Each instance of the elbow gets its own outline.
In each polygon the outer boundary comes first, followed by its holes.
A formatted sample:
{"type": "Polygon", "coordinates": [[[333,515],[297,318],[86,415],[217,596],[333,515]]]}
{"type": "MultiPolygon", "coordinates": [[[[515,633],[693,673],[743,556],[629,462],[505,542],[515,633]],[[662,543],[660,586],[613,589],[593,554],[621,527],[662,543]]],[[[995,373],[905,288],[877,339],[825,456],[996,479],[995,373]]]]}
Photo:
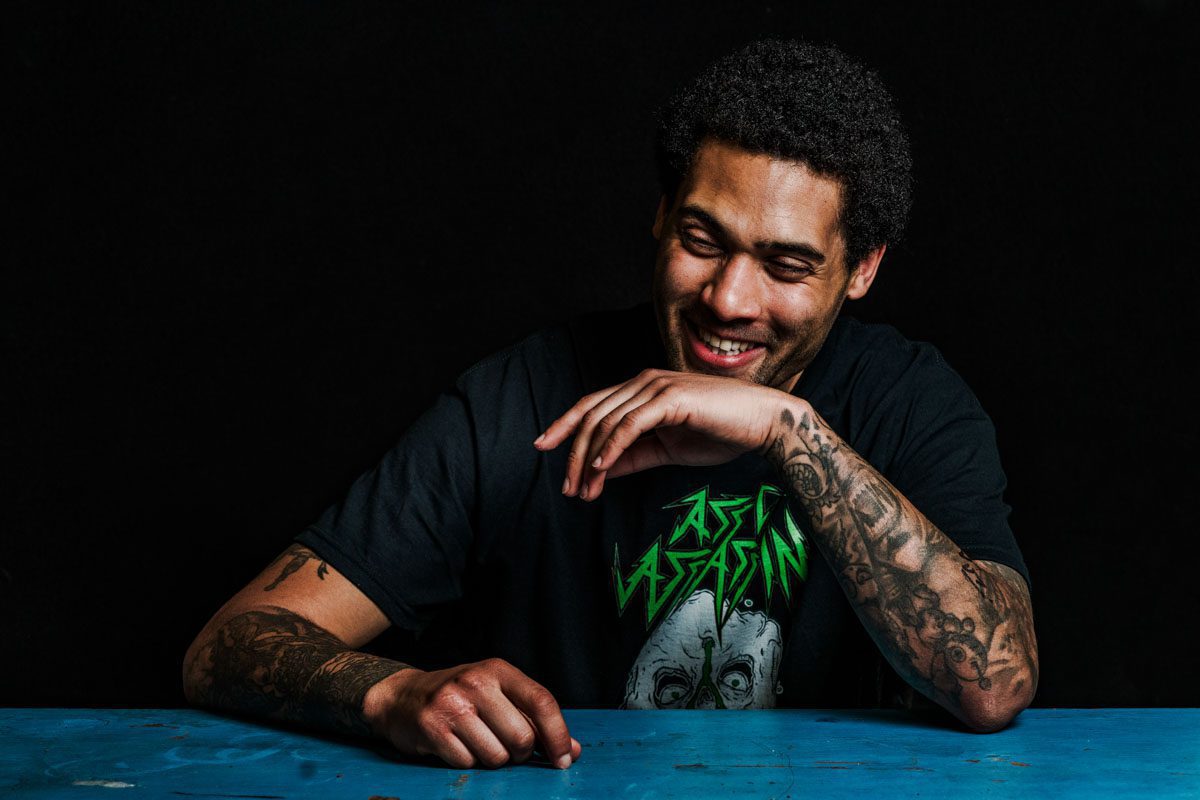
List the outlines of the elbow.
{"type": "Polygon", "coordinates": [[[963,707],[959,716],[963,723],[974,733],[994,733],[1007,728],[1011,723],[1031,702],[1033,696],[1022,693],[1008,698],[1001,698],[981,700],[963,707]]]}
{"type": "Polygon", "coordinates": [[[965,710],[961,718],[964,724],[974,733],[996,733],[1006,728],[1023,708],[1010,709],[1012,710],[1000,709],[974,710],[969,712],[965,710]]]}
{"type": "Polygon", "coordinates": [[[961,696],[962,703],[959,717],[966,726],[976,733],[993,733],[1007,728],[1022,711],[1031,705],[1037,690],[1039,669],[1035,651],[1026,668],[995,676],[986,690],[981,689],[975,684],[961,696]]]}

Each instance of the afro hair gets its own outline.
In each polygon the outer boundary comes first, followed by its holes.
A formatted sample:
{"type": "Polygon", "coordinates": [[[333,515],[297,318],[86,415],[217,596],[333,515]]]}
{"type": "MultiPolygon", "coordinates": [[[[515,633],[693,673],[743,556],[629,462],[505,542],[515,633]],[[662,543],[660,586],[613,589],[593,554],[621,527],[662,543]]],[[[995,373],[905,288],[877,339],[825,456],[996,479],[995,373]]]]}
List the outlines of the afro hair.
{"type": "Polygon", "coordinates": [[[838,180],[842,188],[842,205],[839,216],[849,265],[854,266],[869,252],[882,244],[898,242],[903,232],[911,202],[912,180],[908,140],[887,90],[874,73],[858,65],[834,47],[791,41],[758,41],[716,61],[671,97],[660,110],[656,154],[660,181],[665,195],[673,198],[703,140],[712,138],[752,152],[802,162],[818,174],[838,180]]]}

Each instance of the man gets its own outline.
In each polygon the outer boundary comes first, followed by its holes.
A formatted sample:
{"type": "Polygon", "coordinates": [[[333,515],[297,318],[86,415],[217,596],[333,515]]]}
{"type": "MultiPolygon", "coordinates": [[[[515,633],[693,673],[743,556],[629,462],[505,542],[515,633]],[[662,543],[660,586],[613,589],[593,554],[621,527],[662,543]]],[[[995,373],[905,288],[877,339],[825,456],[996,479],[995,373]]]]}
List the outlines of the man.
{"type": "Polygon", "coordinates": [[[457,767],[496,766],[540,753],[562,768],[581,755],[558,706],[641,708],[819,706],[884,702],[881,656],[902,679],[976,731],[999,730],[1033,699],[1038,667],[1025,567],[1010,531],[992,425],[967,388],[931,347],[907,342],[892,329],[838,318],[842,302],[866,295],[908,212],[909,162],[906,140],[883,86],[834,49],[762,41],[716,63],[673,99],[660,122],[659,154],[664,192],[652,228],[659,241],[652,306],[593,316],[542,332],[466,371],[371,473],[209,621],[185,656],[184,687],[191,702],[387,738],[405,754],[432,754],[457,767]],[[356,651],[391,626],[411,633],[414,666],[356,651]]]}

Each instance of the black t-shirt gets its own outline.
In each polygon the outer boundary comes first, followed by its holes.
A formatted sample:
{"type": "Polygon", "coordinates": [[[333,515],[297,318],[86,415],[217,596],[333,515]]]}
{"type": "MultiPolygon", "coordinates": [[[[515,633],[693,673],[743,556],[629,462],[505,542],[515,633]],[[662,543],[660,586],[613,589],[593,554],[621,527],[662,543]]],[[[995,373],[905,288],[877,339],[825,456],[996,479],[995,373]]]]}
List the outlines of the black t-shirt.
{"type": "MultiPolygon", "coordinates": [[[[752,453],[713,468],[663,467],[608,481],[599,501],[588,503],[561,495],[568,444],[546,454],[532,448],[534,438],[586,393],[627,380],[646,367],[665,367],[665,357],[650,304],[588,316],[542,331],[465,371],[376,466],[353,485],[347,497],[297,537],[371,598],[397,628],[411,633],[407,652],[391,655],[427,670],[499,656],[548,688],[564,707],[734,707],[875,705],[881,701],[882,660],[806,529],[807,523],[768,461],[752,453]]],[[[892,328],[841,317],[795,388],[840,436],[973,558],[998,561],[1029,577],[1010,528],[993,426],[968,388],[931,345],[909,342],[892,328]]]]}

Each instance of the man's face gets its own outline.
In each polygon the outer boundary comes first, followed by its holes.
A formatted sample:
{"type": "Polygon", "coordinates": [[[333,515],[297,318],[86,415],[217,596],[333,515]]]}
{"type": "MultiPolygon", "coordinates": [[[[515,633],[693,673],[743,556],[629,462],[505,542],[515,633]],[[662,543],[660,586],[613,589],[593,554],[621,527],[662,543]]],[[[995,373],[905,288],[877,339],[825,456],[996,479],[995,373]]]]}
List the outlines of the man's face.
{"type": "Polygon", "coordinates": [[[819,350],[833,324],[844,299],[861,297],[871,285],[883,248],[865,258],[852,275],[844,260],[844,244],[838,223],[842,189],[837,181],[814,174],[803,163],[776,159],[710,140],[703,143],[669,210],[661,203],[653,231],[659,242],[654,281],[654,295],[658,321],[671,369],[741,378],[788,391],[819,350]]]}

